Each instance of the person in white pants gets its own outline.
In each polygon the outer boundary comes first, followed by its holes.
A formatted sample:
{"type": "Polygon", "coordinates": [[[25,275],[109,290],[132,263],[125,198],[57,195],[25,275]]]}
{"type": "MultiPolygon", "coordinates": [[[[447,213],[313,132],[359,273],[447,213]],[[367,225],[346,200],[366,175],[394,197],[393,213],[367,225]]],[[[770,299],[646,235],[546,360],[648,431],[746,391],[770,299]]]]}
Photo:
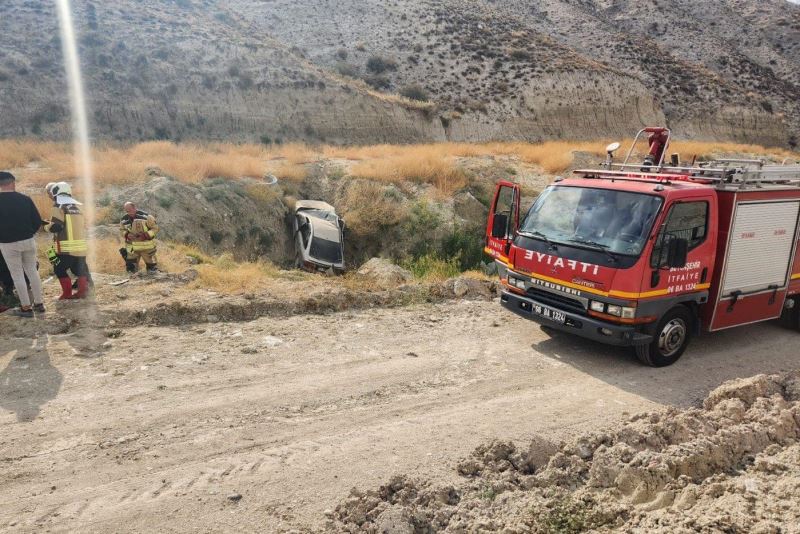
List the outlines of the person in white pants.
{"type": "Polygon", "coordinates": [[[42,225],[42,219],[31,198],[16,191],[16,179],[11,173],[0,171],[0,250],[11,274],[21,304],[20,308],[12,311],[13,315],[30,318],[34,316],[34,312],[44,313],[42,285],[37,268],[37,248],[34,236],[42,225]],[[32,305],[26,281],[26,275],[33,295],[33,307],[32,305]]]}

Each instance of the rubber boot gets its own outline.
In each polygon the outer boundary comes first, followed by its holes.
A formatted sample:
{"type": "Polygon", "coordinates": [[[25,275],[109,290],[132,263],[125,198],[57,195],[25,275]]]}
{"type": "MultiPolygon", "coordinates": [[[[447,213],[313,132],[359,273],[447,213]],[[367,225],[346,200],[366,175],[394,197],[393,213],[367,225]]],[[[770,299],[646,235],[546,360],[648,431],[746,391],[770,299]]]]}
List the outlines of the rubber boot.
{"type": "Polygon", "coordinates": [[[89,289],[88,278],[85,276],[79,276],[78,279],[78,292],[72,297],[75,299],[83,299],[87,297],[89,289]]]}
{"type": "Polygon", "coordinates": [[[58,300],[69,300],[73,298],[72,287],[72,280],[68,277],[64,277],[59,279],[62,290],[62,294],[58,300]]]}

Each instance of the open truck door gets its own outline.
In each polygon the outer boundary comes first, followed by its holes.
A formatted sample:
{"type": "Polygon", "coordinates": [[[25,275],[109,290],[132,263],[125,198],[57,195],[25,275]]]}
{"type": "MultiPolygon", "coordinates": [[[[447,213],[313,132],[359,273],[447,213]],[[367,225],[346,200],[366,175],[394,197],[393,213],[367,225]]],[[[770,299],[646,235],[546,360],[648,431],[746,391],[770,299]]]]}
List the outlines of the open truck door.
{"type": "Polygon", "coordinates": [[[508,255],[512,241],[519,226],[520,198],[520,185],[506,181],[501,181],[497,183],[490,208],[486,231],[486,242],[484,251],[495,260],[500,278],[505,278],[509,260],[508,255]]]}

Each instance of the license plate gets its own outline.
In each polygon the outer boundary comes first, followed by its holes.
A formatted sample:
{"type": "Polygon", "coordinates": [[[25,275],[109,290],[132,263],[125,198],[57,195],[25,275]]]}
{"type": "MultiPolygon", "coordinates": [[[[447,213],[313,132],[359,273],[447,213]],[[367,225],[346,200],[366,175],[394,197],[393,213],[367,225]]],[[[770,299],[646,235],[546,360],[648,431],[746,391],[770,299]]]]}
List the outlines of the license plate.
{"type": "Polygon", "coordinates": [[[531,306],[531,311],[536,314],[540,316],[560,324],[564,324],[567,316],[563,313],[541,305],[533,303],[531,306]]]}

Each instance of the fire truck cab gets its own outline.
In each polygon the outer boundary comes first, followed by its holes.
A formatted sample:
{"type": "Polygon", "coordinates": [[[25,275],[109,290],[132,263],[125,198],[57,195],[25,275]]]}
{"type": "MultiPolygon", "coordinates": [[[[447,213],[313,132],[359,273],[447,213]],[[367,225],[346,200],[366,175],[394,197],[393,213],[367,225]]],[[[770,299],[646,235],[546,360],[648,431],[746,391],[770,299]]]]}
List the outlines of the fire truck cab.
{"type": "Polygon", "coordinates": [[[520,185],[506,181],[498,182],[487,222],[485,251],[499,264],[502,284],[501,303],[508,310],[549,327],[613,345],[633,347],[641,362],[658,368],[678,361],[694,335],[779,318],[800,331],[800,252],[798,246],[800,207],[800,165],[767,165],[763,160],[718,160],[681,168],[676,154],[664,164],[671,134],[667,128],[644,128],[633,142],[646,138],[650,150],[642,163],[632,163],[633,145],[622,164],[612,162],[617,143],[608,146],[608,160],[597,169],[576,170],[571,177],[558,180],[543,191],[522,218],[520,211],[520,185]]]}

